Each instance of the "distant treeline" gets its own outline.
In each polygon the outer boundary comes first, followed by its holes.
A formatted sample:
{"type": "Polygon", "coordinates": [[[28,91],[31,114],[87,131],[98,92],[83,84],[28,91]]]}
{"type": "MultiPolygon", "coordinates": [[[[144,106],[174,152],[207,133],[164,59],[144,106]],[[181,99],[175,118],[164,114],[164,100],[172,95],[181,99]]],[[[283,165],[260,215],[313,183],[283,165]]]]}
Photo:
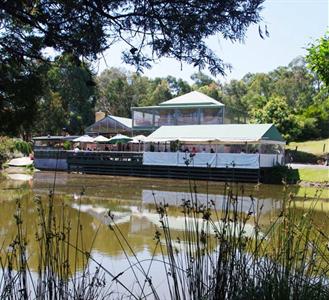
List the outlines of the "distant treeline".
{"type": "Polygon", "coordinates": [[[329,101],[328,90],[325,79],[312,64],[311,49],[308,56],[295,58],[288,66],[281,66],[268,73],[247,74],[240,80],[232,80],[227,83],[223,83],[201,72],[196,73],[191,76],[192,83],[171,76],[152,79],[142,75],[122,69],[111,68],[104,71],[97,77],[89,65],[70,54],[65,54],[56,58],[53,62],[37,62],[24,66],[0,66],[4,73],[3,82],[7,92],[2,96],[5,100],[1,103],[0,112],[0,134],[27,137],[32,135],[61,134],[66,131],[72,134],[82,134],[85,127],[93,123],[96,110],[119,116],[131,117],[131,106],[144,106],[153,105],[194,90],[204,93],[226,105],[226,117],[232,122],[274,123],[283,134],[288,141],[323,138],[329,136],[329,101]]]}

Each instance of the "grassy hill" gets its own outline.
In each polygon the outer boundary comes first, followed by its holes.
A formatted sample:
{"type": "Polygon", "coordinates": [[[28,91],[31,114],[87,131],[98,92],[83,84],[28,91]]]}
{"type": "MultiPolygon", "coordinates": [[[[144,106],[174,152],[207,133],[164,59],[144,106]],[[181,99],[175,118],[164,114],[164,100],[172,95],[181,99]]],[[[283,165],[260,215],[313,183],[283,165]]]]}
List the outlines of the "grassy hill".
{"type": "Polygon", "coordinates": [[[291,150],[295,150],[297,146],[297,150],[300,151],[314,154],[315,155],[323,155],[327,153],[329,153],[329,139],[322,139],[324,140],[320,140],[301,142],[291,142],[286,148],[291,150]]]}

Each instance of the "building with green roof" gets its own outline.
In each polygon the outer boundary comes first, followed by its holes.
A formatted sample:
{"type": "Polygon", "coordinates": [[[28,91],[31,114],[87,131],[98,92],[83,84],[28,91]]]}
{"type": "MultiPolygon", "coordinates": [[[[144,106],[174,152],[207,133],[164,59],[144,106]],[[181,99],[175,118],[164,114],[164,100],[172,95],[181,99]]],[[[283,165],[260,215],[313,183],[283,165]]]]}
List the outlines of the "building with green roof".
{"type": "Polygon", "coordinates": [[[163,102],[156,106],[138,107],[132,107],[132,118],[133,122],[132,126],[134,131],[140,131],[151,132],[162,126],[196,125],[197,124],[223,124],[224,120],[224,104],[223,104],[204,94],[193,90],[192,92],[179,96],[167,101],[163,102]]]}
{"type": "Polygon", "coordinates": [[[219,124],[215,125],[195,125],[173,126],[162,126],[147,137],[143,163],[151,165],[169,165],[184,166],[186,152],[193,153],[193,164],[199,167],[205,167],[209,166],[219,168],[236,166],[234,167],[255,169],[253,168],[271,167],[284,164],[284,154],[285,142],[281,134],[273,124],[219,124]]]}
{"type": "Polygon", "coordinates": [[[178,140],[184,142],[194,142],[199,143],[204,142],[208,143],[209,142],[216,144],[243,144],[247,143],[274,144],[286,144],[281,134],[273,124],[221,124],[219,125],[187,125],[176,127],[178,126],[163,126],[148,136],[148,141],[153,142],[174,141],[178,140]]]}

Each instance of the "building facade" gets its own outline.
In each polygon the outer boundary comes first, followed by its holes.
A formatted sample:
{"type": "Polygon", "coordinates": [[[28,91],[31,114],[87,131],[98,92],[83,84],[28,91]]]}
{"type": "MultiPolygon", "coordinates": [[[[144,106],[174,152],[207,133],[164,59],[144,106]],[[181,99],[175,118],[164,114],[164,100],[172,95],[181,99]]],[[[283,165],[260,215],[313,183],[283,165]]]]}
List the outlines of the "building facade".
{"type": "Polygon", "coordinates": [[[201,124],[209,125],[210,124],[224,124],[224,104],[223,104],[204,94],[196,91],[194,91],[161,103],[157,106],[137,107],[132,107],[132,123],[133,131],[141,131],[150,133],[162,126],[196,125],[201,124]]]}

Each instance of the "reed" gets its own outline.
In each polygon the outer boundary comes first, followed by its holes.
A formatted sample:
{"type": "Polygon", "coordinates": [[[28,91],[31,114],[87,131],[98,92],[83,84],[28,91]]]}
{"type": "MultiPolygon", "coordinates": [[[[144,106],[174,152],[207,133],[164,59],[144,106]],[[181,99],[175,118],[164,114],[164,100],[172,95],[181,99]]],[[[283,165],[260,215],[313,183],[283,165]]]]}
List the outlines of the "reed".
{"type": "MultiPolygon", "coordinates": [[[[305,210],[301,211],[292,194],[283,193],[281,208],[268,224],[263,222],[263,206],[250,195],[245,195],[244,187],[237,184],[226,184],[224,188],[224,198],[220,207],[211,197],[202,203],[198,198],[197,183],[190,181],[188,199],[182,199],[181,208],[181,231],[177,231],[177,219],[173,219],[168,212],[172,208],[154,195],[154,202],[159,218],[159,225],[154,234],[154,248],[148,259],[141,260],[116,222],[110,210],[107,215],[109,231],[114,235],[124,254],[128,265],[127,269],[115,274],[95,259],[92,253],[93,244],[97,237],[97,233],[88,249],[84,240],[83,228],[78,211],[77,226],[73,227],[64,202],[55,198],[55,183],[45,204],[40,197],[35,197],[35,208],[39,215],[34,239],[38,242],[37,261],[37,271],[32,271],[29,264],[30,255],[24,225],[21,203],[18,198],[16,205],[17,209],[14,217],[17,230],[16,235],[8,249],[1,248],[0,267],[0,299],[163,299],[152,279],[152,273],[161,267],[165,275],[165,299],[327,299],[329,295],[328,275],[329,267],[329,237],[319,222],[314,222],[314,210],[317,200],[305,210]],[[133,287],[123,281],[123,275],[129,273],[133,279],[133,287]],[[59,213],[54,208],[56,200],[61,201],[59,213]],[[243,204],[246,199],[251,203],[247,210],[243,204]],[[161,260],[156,254],[159,250],[161,254],[161,260]]],[[[84,194],[83,190],[77,200],[78,207],[84,194]]]]}
{"type": "Polygon", "coordinates": [[[210,199],[206,204],[200,204],[197,199],[196,186],[194,185],[190,200],[182,200],[182,213],[184,218],[183,239],[178,239],[175,244],[167,211],[168,205],[164,203],[159,203],[155,200],[160,218],[161,230],[157,235],[160,241],[162,236],[165,243],[158,243],[165,248],[163,259],[168,269],[168,287],[172,299],[325,299],[329,298],[328,273],[329,262],[328,249],[328,236],[313,221],[313,207],[302,213],[295,207],[293,194],[283,195],[282,207],[277,217],[266,227],[261,224],[262,206],[257,205],[251,195],[252,203],[247,211],[242,210],[242,203],[245,196],[242,186],[234,191],[232,185],[225,185],[225,199],[221,208],[216,207],[216,203],[210,199]]]}
{"type": "Polygon", "coordinates": [[[38,218],[35,236],[38,246],[37,253],[29,253],[28,242],[24,228],[24,222],[29,222],[29,220],[23,220],[22,215],[21,202],[17,199],[16,206],[17,208],[14,217],[17,229],[16,236],[11,243],[8,249],[1,249],[1,262],[0,299],[101,299],[111,294],[105,280],[105,274],[99,266],[95,270],[91,270],[89,262],[91,249],[85,249],[83,242],[83,231],[81,226],[77,226],[77,231],[73,233],[70,220],[67,215],[64,202],[61,203],[62,207],[58,216],[54,210],[54,193],[50,191],[46,205],[41,201],[40,197],[35,197],[35,207],[38,213],[38,218]],[[33,255],[37,255],[37,270],[31,271],[29,264],[29,257],[33,255]],[[69,263],[74,260],[74,265],[69,263]]]}

